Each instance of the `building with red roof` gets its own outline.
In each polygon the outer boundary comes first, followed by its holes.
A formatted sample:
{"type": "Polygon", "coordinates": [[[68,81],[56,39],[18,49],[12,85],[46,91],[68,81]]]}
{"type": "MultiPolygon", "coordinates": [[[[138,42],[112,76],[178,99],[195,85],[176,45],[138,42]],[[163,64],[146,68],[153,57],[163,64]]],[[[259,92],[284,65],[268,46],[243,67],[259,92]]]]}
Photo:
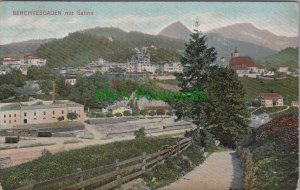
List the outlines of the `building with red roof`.
{"type": "Polygon", "coordinates": [[[254,78],[256,78],[257,75],[261,75],[264,74],[265,70],[263,66],[261,65],[256,64],[252,58],[248,56],[239,56],[239,54],[236,47],[235,52],[231,54],[232,56],[230,60],[229,66],[234,70],[237,72],[238,76],[243,77],[241,76],[246,76],[254,78]]]}
{"type": "Polygon", "coordinates": [[[281,94],[277,93],[261,93],[256,99],[261,102],[261,105],[265,107],[282,106],[284,106],[283,101],[283,96],[281,94]]]}

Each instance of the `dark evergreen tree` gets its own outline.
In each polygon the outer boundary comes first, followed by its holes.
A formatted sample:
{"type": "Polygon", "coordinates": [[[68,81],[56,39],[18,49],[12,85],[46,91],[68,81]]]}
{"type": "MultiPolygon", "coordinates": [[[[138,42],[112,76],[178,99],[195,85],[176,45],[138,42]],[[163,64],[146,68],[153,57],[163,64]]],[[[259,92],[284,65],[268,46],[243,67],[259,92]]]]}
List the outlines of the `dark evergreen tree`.
{"type": "Polygon", "coordinates": [[[205,123],[206,129],[218,139],[220,140],[222,144],[226,146],[233,147],[235,142],[236,141],[240,140],[247,135],[249,131],[248,124],[248,119],[249,115],[245,104],[243,87],[241,81],[239,81],[236,73],[231,69],[227,68],[211,67],[209,76],[207,89],[208,95],[207,106],[205,112],[205,117],[204,121],[205,123]]]}
{"type": "MultiPolygon", "coordinates": [[[[186,47],[184,56],[181,59],[181,63],[183,67],[183,73],[176,74],[176,77],[179,82],[180,91],[184,93],[189,92],[194,92],[198,89],[200,91],[206,91],[209,69],[212,64],[216,59],[216,52],[214,47],[207,48],[206,40],[206,36],[199,32],[198,28],[198,24],[196,21],[196,26],[197,28],[194,33],[191,34],[191,37],[186,47]]],[[[192,119],[195,124],[199,127],[204,124],[202,119],[203,119],[205,113],[204,110],[206,103],[205,101],[194,101],[190,100],[188,101],[177,101],[175,105],[176,112],[177,118],[180,119],[184,117],[188,117],[192,119]]]]}

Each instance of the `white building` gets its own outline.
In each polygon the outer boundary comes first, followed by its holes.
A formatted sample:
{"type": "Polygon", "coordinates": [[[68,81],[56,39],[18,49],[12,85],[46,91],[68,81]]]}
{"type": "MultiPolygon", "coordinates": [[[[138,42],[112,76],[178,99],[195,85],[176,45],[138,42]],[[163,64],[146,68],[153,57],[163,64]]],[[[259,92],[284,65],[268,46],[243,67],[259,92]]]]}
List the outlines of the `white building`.
{"type": "Polygon", "coordinates": [[[286,75],[289,71],[289,68],[285,66],[281,66],[283,67],[279,67],[278,72],[282,73],[286,73],[286,75]]]}

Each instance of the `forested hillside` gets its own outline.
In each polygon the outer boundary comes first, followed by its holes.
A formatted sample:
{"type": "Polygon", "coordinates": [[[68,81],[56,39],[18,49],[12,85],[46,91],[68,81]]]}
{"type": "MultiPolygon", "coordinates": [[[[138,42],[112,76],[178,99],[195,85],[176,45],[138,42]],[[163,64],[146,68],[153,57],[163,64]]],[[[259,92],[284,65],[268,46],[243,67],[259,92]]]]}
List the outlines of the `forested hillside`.
{"type": "Polygon", "coordinates": [[[298,68],[298,48],[287,48],[273,55],[260,59],[259,62],[269,68],[277,68],[281,66],[287,66],[293,70],[297,70],[298,68]]]}

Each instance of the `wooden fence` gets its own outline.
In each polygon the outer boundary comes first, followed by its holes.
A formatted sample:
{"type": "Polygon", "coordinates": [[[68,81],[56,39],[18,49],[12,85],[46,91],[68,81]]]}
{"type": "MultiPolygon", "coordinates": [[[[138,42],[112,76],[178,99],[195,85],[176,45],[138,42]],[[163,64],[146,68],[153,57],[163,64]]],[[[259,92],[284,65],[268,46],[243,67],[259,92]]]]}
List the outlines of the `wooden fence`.
{"type": "Polygon", "coordinates": [[[89,169],[87,170],[81,171],[81,169],[74,173],[64,176],[42,182],[19,188],[16,190],[31,190],[44,189],[53,185],[68,181],[72,181],[76,183],[59,189],[62,190],[71,190],[82,189],[90,185],[102,183],[97,187],[94,188],[97,190],[107,190],[120,185],[125,182],[129,181],[143,174],[148,171],[150,171],[155,167],[164,163],[166,159],[170,159],[189,147],[192,143],[192,138],[185,138],[174,145],[158,151],[154,153],[146,155],[144,152],[143,155],[121,161],[117,159],[114,163],[107,165],[89,169]],[[101,173],[101,175],[98,174],[101,173]]]}

